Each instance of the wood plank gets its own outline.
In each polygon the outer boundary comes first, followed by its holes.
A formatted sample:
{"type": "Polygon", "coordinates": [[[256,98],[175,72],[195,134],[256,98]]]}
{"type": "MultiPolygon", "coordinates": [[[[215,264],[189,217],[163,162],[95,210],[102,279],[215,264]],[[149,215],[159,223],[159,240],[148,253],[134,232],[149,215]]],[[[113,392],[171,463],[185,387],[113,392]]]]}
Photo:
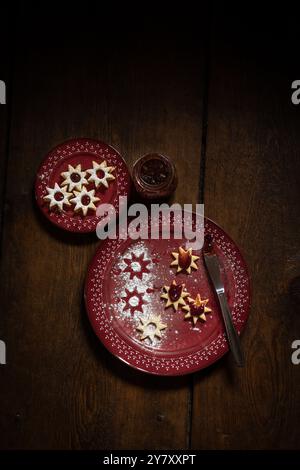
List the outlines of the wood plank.
{"type": "MultiPolygon", "coordinates": [[[[12,48],[12,36],[11,31],[13,22],[11,16],[11,11],[8,5],[6,5],[1,8],[1,14],[2,26],[0,30],[1,57],[0,60],[0,79],[4,84],[6,91],[6,95],[8,95],[11,86],[10,79],[11,57],[10,53],[12,48]]],[[[2,234],[3,216],[3,201],[6,170],[9,126],[10,108],[11,104],[6,97],[6,104],[0,104],[0,234],[2,234]]]]}
{"type": "Polygon", "coordinates": [[[88,264],[98,243],[94,236],[76,237],[62,232],[46,223],[34,206],[32,188],[37,167],[48,150],[62,141],[75,136],[87,136],[104,140],[118,148],[130,163],[140,155],[151,150],[165,152],[175,159],[182,181],[189,180],[189,185],[181,184],[176,195],[177,201],[197,202],[201,132],[203,54],[191,31],[178,40],[179,17],[176,23],[154,22],[151,13],[138,22],[125,20],[114,12],[114,21],[101,9],[90,11],[79,9],[65,16],[60,8],[58,16],[52,2],[33,10],[26,6],[21,14],[15,72],[12,142],[8,168],[7,203],[1,294],[3,303],[1,322],[8,348],[8,365],[1,369],[0,414],[4,432],[0,441],[1,448],[52,449],[133,448],[184,448],[188,445],[190,378],[162,379],[137,373],[114,359],[100,344],[91,331],[82,301],[82,288],[88,264]]]}
{"type": "Polygon", "coordinates": [[[291,342],[300,338],[300,325],[299,308],[292,304],[289,295],[289,282],[300,273],[299,262],[299,216],[300,159],[299,109],[291,104],[291,81],[298,78],[295,59],[298,40],[296,36],[296,20],[279,18],[267,21],[215,15],[212,32],[209,104],[205,182],[205,213],[222,225],[241,247],[249,266],[253,287],[251,315],[241,342],[246,355],[246,367],[240,371],[234,367],[229,357],[202,374],[196,374],[193,407],[192,447],[204,449],[267,449],[300,448],[299,426],[300,412],[300,368],[291,364],[291,342]]]}

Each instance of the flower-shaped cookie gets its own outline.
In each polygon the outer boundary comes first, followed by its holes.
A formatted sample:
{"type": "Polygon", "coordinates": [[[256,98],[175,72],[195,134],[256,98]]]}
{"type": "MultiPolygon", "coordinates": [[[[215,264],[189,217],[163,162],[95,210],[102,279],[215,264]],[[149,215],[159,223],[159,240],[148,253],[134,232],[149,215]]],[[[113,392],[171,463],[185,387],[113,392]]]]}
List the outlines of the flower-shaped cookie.
{"type": "Polygon", "coordinates": [[[161,298],[166,300],[166,303],[165,308],[172,306],[175,311],[179,309],[177,308],[180,306],[186,305],[185,298],[190,295],[188,292],[184,291],[185,284],[177,284],[175,280],[174,279],[170,286],[164,286],[163,289],[165,291],[162,295],[161,293],[161,298]]]}
{"type": "Polygon", "coordinates": [[[93,167],[92,169],[88,169],[87,171],[90,175],[88,179],[89,182],[93,182],[94,183],[96,188],[97,188],[102,185],[108,188],[108,182],[115,179],[115,175],[111,174],[115,167],[111,167],[107,166],[106,160],[100,163],[93,161],[93,167]]]}
{"type": "Polygon", "coordinates": [[[48,193],[48,195],[44,196],[44,200],[48,201],[50,203],[49,206],[51,209],[55,207],[57,207],[59,211],[62,211],[64,205],[70,206],[71,205],[69,201],[69,200],[72,195],[72,193],[67,192],[67,188],[63,187],[60,187],[56,182],[54,188],[46,187],[46,189],[48,193]]]}
{"type": "Polygon", "coordinates": [[[185,316],[185,319],[192,319],[194,325],[196,324],[198,320],[202,320],[204,323],[206,320],[206,313],[210,313],[212,310],[208,307],[206,306],[209,300],[210,299],[203,299],[202,301],[200,294],[197,294],[196,298],[194,299],[190,297],[188,297],[188,301],[187,305],[183,306],[182,309],[187,312],[185,316]]]}
{"type": "Polygon", "coordinates": [[[68,171],[64,172],[61,173],[61,175],[64,179],[64,180],[61,184],[61,186],[67,186],[69,191],[78,190],[80,192],[84,184],[88,184],[88,182],[86,178],[86,171],[81,171],[81,164],[78,164],[75,168],[71,165],[68,165],[68,171]]]}
{"type": "Polygon", "coordinates": [[[167,328],[167,325],[162,323],[160,315],[156,316],[155,315],[151,315],[146,319],[140,318],[141,324],[141,325],[136,328],[137,330],[138,331],[142,333],[140,339],[143,340],[147,338],[149,338],[152,343],[156,337],[161,338],[161,330],[167,328]]]}
{"type": "Polygon", "coordinates": [[[199,258],[199,256],[193,255],[192,252],[192,247],[187,250],[181,247],[179,247],[178,252],[172,252],[172,256],[175,258],[173,262],[172,260],[171,266],[177,266],[177,273],[181,272],[181,271],[185,272],[189,274],[191,273],[191,269],[193,269],[197,270],[198,268],[197,264],[195,263],[199,258]]]}
{"type": "Polygon", "coordinates": [[[81,191],[74,191],[75,197],[69,200],[75,205],[74,211],[77,212],[82,212],[84,216],[86,216],[88,212],[89,209],[95,211],[96,211],[96,207],[94,203],[100,200],[99,198],[94,196],[95,192],[95,190],[91,190],[89,191],[83,186],[81,191]]]}

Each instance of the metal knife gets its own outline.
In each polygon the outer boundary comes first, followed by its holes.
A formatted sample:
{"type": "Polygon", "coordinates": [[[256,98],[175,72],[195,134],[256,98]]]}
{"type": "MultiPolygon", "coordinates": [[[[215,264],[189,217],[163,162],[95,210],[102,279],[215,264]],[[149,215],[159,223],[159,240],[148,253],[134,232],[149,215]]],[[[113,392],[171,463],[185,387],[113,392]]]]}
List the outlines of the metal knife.
{"type": "Polygon", "coordinates": [[[234,327],[231,313],[228,304],[226,297],[224,285],[221,279],[220,270],[220,266],[219,261],[216,254],[203,252],[205,253],[203,254],[206,267],[213,285],[218,298],[223,317],[229,345],[235,360],[237,366],[242,367],[244,366],[244,358],[240,343],[239,337],[234,327]]]}

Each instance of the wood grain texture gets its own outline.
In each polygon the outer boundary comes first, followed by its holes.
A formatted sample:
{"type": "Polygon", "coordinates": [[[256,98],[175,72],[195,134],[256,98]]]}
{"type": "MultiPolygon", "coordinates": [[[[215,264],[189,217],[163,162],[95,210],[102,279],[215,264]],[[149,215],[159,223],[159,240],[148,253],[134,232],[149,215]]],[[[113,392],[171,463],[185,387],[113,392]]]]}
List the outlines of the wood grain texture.
{"type": "MultiPolygon", "coordinates": [[[[0,80],[5,82],[6,90],[7,96],[11,87],[10,77],[11,78],[10,70],[11,72],[11,57],[10,53],[12,49],[12,24],[11,11],[8,5],[5,5],[1,12],[1,19],[2,25],[0,31],[1,58],[0,63],[0,80]]],[[[5,189],[7,156],[8,152],[9,128],[9,123],[10,109],[11,105],[10,100],[7,99],[7,104],[0,104],[0,234],[2,234],[3,218],[3,201],[5,189]]]]}
{"type": "Polygon", "coordinates": [[[51,449],[152,448],[184,448],[188,445],[190,378],[162,379],[137,373],[114,359],[101,345],[92,332],[87,320],[82,298],[83,284],[88,264],[98,243],[94,236],[79,237],[64,233],[49,224],[36,209],[33,198],[33,186],[36,170],[47,151],[58,143],[73,137],[87,136],[104,140],[118,148],[129,163],[147,151],[161,151],[173,157],[183,182],[188,175],[189,185],[180,184],[175,198],[183,202],[196,202],[198,189],[202,102],[202,82],[203,70],[201,46],[195,49],[193,35],[187,34],[179,43],[174,33],[178,25],[153,25],[148,16],[144,23],[123,23],[121,14],[117,25],[101,10],[92,10],[88,14],[80,9],[67,16],[58,15],[53,3],[32,9],[27,4],[20,13],[18,27],[19,39],[15,63],[12,131],[8,168],[1,287],[2,309],[1,326],[8,350],[8,364],[1,369],[0,405],[1,411],[1,448],[51,449]]]}
{"type": "Polygon", "coordinates": [[[193,407],[192,447],[204,449],[267,449],[300,448],[299,426],[300,412],[300,368],[291,364],[291,342],[300,337],[299,307],[291,302],[289,294],[289,282],[300,273],[299,261],[300,251],[299,216],[300,158],[299,109],[291,104],[291,81],[298,77],[294,59],[297,41],[293,35],[297,31],[295,20],[284,24],[284,17],[277,22],[263,21],[215,15],[212,28],[210,81],[209,88],[204,200],[207,215],[217,221],[239,244],[247,260],[252,280],[253,297],[250,318],[242,339],[242,346],[246,356],[246,367],[240,370],[234,367],[229,356],[205,373],[196,374],[193,407]]]}
{"type": "Polygon", "coordinates": [[[10,142],[7,147],[7,118],[0,115],[0,182],[5,180],[5,157],[8,152],[0,294],[1,301],[0,338],[7,342],[7,365],[0,368],[0,447],[4,449],[102,449],[185,448],[189,446],[202,449],[300,448],[298,425],[300,417],[300,368],[291,364],[291,342],[300,338],[299,291],[299,235],[300,139],[298,129],[299,109],[290,102],[290,82],[299,77],[295,62],[297,22],[290,19],[288,36],[282,20],[277,24],[263,20],[246,22],[240,18],[213,14],[209,71],[205,70],[203,43],[207,41],[206,12],[194,18],[182,11],[176,17],[151,9],[137,21],[130,11],[107,11],[101,6],[64,13],[56,1],[41,6],[28,2],[21,6],[15,27],[17,48],[14,56],[10,142]],[[33,196],[33,183],[37,167],[50,148],[67,139],[80,136],[99,138],[117,147],[130,165],[139,156],[150,151],[166,153],[175,160],[180,182],[175,197],[178,202],[196,202],[199,193],[198,182],[201,176],[206,214],[218,222],[240,245],[248,263],[252,280],[253,298],[250,319],[242,339],[247,364],[244,370],[237,370],[228,356],[211,368],[190,378],[163,379],[137,373],[114,359],[99,343],[88,324],[82,298],[82,290],[87,266],[98,244],[94,236],[79,237],[64,233],[50,225],[36,209],[33,196]],[[209,93],[204,95],[206,79],[209,93]],[[190,399],[194,382],[192,409],[190,399]]]}

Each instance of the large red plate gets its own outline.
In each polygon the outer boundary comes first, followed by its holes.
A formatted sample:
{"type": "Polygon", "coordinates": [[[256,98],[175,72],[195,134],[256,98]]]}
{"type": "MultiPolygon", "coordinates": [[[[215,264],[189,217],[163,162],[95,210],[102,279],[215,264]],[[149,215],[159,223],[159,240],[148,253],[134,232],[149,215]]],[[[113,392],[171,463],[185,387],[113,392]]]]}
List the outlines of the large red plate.
{"type": "Polygon", "coordinates": [[[102,203],[111,203],[115,207],[117,214],[119,209],[119,196],[128,196],[130,189],[130,176],[125,162],[118,152],[113,148],[107,144],[100,141],[84,138],[79,138],[64,142],[50,151],[42,163],[37,174],[35,186],[35,192],[37,203],[44,214],[51,222],[64,229],[73,232],[90,232],[95,231],[99,218],[93,213],[86,216],[74,213],[72,207],[68,208],[61,212],[50,210],[48,203],[43,199],[47,194],[46,186],[53,187],[55,183],[60,183],[62,179],[60,174],[68,169],[68,164],[74,165],[81,164],[83,170],[91,168],[93,160],[100,162],[105,160],[108,166],[114,166],[115,169],[113,173],[116,179],[111,181],[107,189],[103,187],[95,191],[95,196],[99,197],[100,201],[96,205],[102,203]]]}
{"type": "MultiPolygon", "coordinates": [[[[124,362],[139,370],[158,375],[181,375],[197,371],[210,365],[216,361],[228,351],[228,346],[221,314],[218,304],[206,273],[201,255],[198,263],[199,269],[191,274],[176,274],[176,270],[170,267],[171,251],[177,251],[178,247],[185,244],[185,240],[117,240],[102,241],[89,267],[85,288],[85,297],[88,316],[95,332],[107,349],[124,362]],[[164,302],[160,297],[162,286],[170,284],[174,280],[184,282],[189,293],[194,297],[199,292],[202,298],[209,298],[209,305],[212,309],[213,313],[207,317],[207,323],[198,323],[194,328],[191,322],[184,319],[184,313],[180,311],[174,312],[172,308],[164,309],[164,302]],[[161,314],[162,321],[169,326],[163,333],[161,340],[157,339],[152,345],[142,341],[136,327],[139,323],[139,317],[150,313],[161,314]],[[144,312],[133,311],[138,303],[144,312]],[[139,256],[143,261],[140,265],[142,270],[138,272],[139,256]],[[139,296],[129,294],[136,288],[139,296]],[[131,310],[126,308],[132,306],[131,310]]],[[[212,221],[205,219],[205,233],[210,233],[214,240],[214,249],[220,258],[222,275],[235,326],[239,334],[242,330],[249,314],[250,296],[249,279],[246,264],[237,246],[227,234],[212,221]]]]}

